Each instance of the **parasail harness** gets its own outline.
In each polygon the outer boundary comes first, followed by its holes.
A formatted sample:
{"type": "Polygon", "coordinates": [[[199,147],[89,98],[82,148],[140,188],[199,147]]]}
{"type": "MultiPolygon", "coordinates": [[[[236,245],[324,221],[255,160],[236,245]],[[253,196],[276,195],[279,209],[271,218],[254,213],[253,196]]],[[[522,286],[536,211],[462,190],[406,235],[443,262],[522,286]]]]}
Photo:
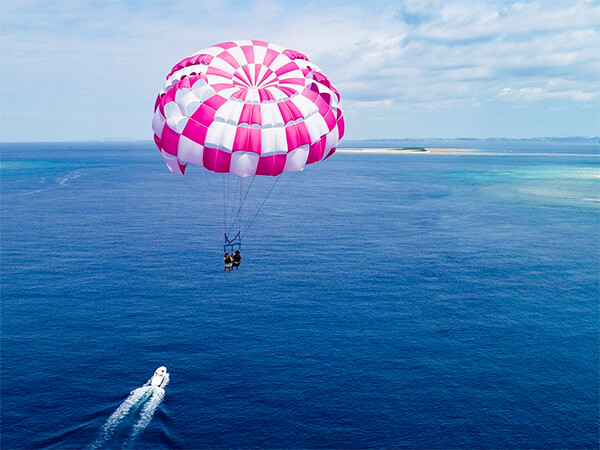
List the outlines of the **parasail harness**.
{"type": "Polygon", "coordinates": [[[227,234],[228,233],[224,233],[224,253],[232,252],[235,250],[241,250],[241,235],[239,230],[236,235],[232,238],[230,239],[227,234]]]}

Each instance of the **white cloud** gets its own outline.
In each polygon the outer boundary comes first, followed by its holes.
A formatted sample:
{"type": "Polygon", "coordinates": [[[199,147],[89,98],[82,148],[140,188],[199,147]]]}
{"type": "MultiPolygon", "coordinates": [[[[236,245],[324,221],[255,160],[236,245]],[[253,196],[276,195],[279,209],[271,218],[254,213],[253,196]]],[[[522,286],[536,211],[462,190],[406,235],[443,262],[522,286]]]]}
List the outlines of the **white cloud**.
{"type": "MultiPolygon", "coordinates": [[[[597,4],[583,1],[566,4],[562,2],[495,3],[475,2],[411,1],[380,14],[361,12],[368,19],[360,21],[352,16],[346,21],[351,29],[340,48],[324,48],[320,53],[327,60],[335,62],[328,73],[343,88],[347,100],[366,101],[391,97],[398,108],[407,107],[448,108],[463,104],[494,100],[488,94],[508,86],[524,88],[523,84],[543,84],[552,79],[561,78],[577,81],[579,89],[571,90],[569,95],[553,93],[549,98],[560,100],[595,101],[596,97],[588,94],[600,88],[597,75],[600,71],[597,49],[600,45],[599,25],[600,9],[597,4]]],[[[512,96],[514,101],[526,101],[527,95],[512,96]]]]}
{"type": "MultiPolygon", "coordinates": [[[[541,1],[409,0],[333,1],[329,2],[269,0],[250,2],[231,0],[198,2],[185,0],[140,2],[79,0],[46,1],[2,2],[2,61],[0,91],[3,107],[3,134],[19,127],[35,114],[45,119],[37,122],[51,130],[62,130],[67,134],[101,132],[107,126],[117,134],[145,137],[154,98],[168,70],[179,60],[200,49],[221,41],[250,38],[266,40],[303,51],[322,68],[342,94],[342,104],[358,118],[363,112],[371,117],[415,109],[452,112],[455,108],[488,108],[492,104],[519,104],[540,100],[559,102],[564,110],[598,102],[600,63],[600,7],[597,1],[541,1]]],[[[349,123],[348,129],[360,129],[360,123],[349,123]]]]}
{"type": "Polygon", "coordinates": [[[573,83],[566,82],[563,80],[549,81],[545,86],[530,86],[514,89],[510,87],[503,87],[498,94],[499,98],[512,101],[531,101],[554,100],[569,100],[579,102],[589,102],[600,98],[600,92],[596,91],[584,91],[573,86],[573,83]]]}
{"type": "Polygon", "coordinates": [[[382,99],[384,100],[366,101],[354,101],[350,100],[346,103],[345,108],[356,111],[389,109],[394,105],[394,101],[390,99],[382,99]]]}

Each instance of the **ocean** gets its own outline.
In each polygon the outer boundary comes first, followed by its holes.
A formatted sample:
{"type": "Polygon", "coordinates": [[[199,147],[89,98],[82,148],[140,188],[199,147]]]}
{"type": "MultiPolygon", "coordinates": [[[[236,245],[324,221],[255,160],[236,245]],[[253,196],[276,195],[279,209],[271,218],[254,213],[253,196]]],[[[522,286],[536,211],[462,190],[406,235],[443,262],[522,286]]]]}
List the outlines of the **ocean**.
{"type": "Polygon", "coordinates": [[[1,448],[599,448],[599,374],[600,161],[598,142],[469,141],[466,145],[491,155],[413,155],[336,153],[329,160],[275,180],[256,177],[237,219],[238,196],[228,177],[189,166],[185,177],[170,174],[152,142],[44,143],[1,144],[1,448]],[[242,231],[241,269],[223,273],[223,232],[242,231]],[[163,390],[144,385],[157,367],[165,365],[171,381],[163,390]]]}

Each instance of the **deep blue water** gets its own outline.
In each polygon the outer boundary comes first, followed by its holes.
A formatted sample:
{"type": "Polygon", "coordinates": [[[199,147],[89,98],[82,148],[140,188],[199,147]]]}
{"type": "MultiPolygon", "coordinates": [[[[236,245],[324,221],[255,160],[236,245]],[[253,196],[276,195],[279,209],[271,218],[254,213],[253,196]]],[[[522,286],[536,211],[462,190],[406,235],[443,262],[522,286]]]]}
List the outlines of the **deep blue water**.
{"type": "MultiPolygon", "coordinates": [[[[3,144],[1,167],[2,321],[1,448],[84,448],[93,446],[151,448],[599,448],[599,318],[600,160],[597,146],[552,148],[553,153],[589,153],[585,156],[337,155],[298,174],[283,174],[244,238],[242,269],[229,275],[222,272],[223,178],[191,167],[184,178],[169,173],[152,143],[3,144]],[[129,412],[110,422],[109,416],[162,365],[168,368],[171,379],[162,402],[141,398],[129,412]]],[[[256,178],[242,213],[242,231],[273,185],[256,178]]]]}

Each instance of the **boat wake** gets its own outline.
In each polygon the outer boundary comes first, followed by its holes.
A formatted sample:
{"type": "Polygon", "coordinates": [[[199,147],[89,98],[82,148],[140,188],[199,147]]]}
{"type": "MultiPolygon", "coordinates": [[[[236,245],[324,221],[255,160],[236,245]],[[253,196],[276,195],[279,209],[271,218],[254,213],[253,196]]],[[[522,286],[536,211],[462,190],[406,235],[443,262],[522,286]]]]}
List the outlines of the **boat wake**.
{"type": "Polygon", "coordinates": [[[130,392],[129,395],[110,416],[102,428],[99,436],[91,446],[92,449],[121,447],[131,447],[136,439],[148,426],[165,395],[164,387],[168,384],[168,374],[166,374],[164,382],[159,386],[152,383],[154,377],[147,381],[145,385],[130,392]]]}
{"type": "Polygon", "coordinates": [[[144,431],[151,421],[155,412],[165,396],[165,392],[163,388],[150,387],[154,390],[152,395],[142,408],[138,420],[133,427],[130,441],[134,442],[138,435],[144,431]]]}
{"type": "Polygon", "coordinates": [[[69,182],[78,178],[81,177],[81,173],[79,170],[75,170],[66,174],[66,175],[56,180],[60,186],[66,186],[70,183],[69,182]]]}

